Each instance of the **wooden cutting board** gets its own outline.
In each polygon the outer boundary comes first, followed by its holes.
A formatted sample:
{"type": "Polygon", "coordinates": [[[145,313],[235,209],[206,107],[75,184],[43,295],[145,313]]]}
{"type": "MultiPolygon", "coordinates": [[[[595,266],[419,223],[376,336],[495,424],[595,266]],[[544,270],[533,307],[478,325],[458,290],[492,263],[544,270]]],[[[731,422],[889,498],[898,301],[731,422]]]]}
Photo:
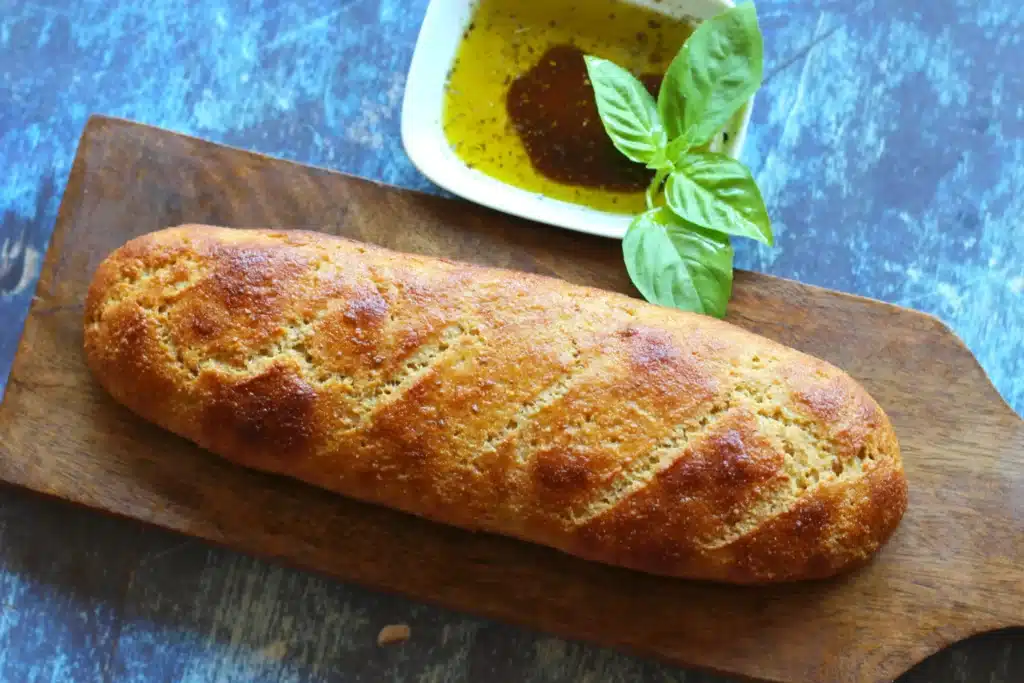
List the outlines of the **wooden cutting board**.
{"type": "Polygon", "coordinates": [[[580,561],[541,547],[436,525],[398,513],[350,501],[292,481],[240,469],[140,420],[112,401],[91,379],[82,358],[81,305],[93,271],[108,252],[137,235],[187,221],[241,227],[298,227],[319,229],[403,250],[553,275],[573,282],[629,292],[618,243],[529,223],[466,203],[429,196],[248,153],[124,121],[93,117],[81,141],[0,417],[0,480],[368,586],[557,634],[703,668],[774,681],[889,681],[932,652],[973,633],[1024,624],[1024,423],[1000,398],[971,354],[941,322],[917,312],[761,275],[740,273],[729,318],[735,323],[830,361],[861,380],[891,416],[902,444],[910,485],[910,510],[890,543],[868,568],[832,581],[765,588],[742,588],[657,578],[580,561]]]}

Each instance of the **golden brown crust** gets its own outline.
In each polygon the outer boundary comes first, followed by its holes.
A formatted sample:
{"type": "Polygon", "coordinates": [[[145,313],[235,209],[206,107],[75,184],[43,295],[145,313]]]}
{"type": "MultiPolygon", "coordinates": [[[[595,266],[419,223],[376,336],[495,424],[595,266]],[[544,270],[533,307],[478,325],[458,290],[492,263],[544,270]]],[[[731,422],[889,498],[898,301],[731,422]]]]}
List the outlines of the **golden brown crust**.
{"type": "Polygon", "coordinates": [[[896,437],[885,414],[858,384],[833,366],[722,322],[547,278],[403,254],[320,234],[182,226],[137,238],[110,255],[98,269],[86,301],[85,352],[96,378],[115,398],[143,417],[239,464],[301,479],[336,492],[458,526],[515,536],[597,561],[673,576],[747,583],[826,577],[865,562],[889,537],[905,511],[907,491],[896,437]]]}

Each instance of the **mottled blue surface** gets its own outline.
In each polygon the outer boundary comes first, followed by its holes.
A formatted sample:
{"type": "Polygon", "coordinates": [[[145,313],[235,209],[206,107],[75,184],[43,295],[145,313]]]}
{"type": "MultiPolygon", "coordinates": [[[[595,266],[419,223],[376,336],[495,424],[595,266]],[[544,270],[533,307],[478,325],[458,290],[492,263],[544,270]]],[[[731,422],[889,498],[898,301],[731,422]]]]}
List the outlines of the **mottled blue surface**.
{"type": "MultiPolygon", "coordinates": [[[[1024,9],[1014,0],[760,1],[771,75],[759,96],[745,159],[756,172],[778,230],[778,248],[741,247],[740,266],[903,304],[936,314],[960,333],[1014,409],[1024,411],[1024,81],[1024,9]]],[[[135,6],[126,0],[0,1],[0,389],[6,377],[82,126],[91,112],[117,115],[294,160],[321,165],[413,188],[434,191],[405,158],[399,139],[399,109],[406,70],[427,0],[195,0],[152,0],[135,6]]],[[[714,680],[593,648],[575,645],[341,585],[17,492],[0,488],[0,680],[23,681],[320,681],[555,681],[714,680]],[[383,624],[401,621],[413,624],[413,640],[401,648],[377,649],[374,636],[383,624]]],[[[912,681],[1008,681],[1022,670],[1020,642],[996,638],[942,655],[915,671],[912,681]]]]}

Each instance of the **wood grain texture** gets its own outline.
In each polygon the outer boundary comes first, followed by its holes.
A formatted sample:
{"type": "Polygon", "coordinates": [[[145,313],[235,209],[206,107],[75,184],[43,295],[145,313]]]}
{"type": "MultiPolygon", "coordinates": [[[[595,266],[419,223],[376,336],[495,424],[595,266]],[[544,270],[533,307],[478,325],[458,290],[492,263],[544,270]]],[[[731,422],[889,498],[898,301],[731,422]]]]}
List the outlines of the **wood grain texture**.
{"type": "Polygon", "coordinates": [[[868,569],[836,581],[766,589],[742,589],[659,579],[580,562],[538,547],[432,525],[400,514],[354,503],[298,484],[235,468],[129,415],[92,383],[80,354],[82,301],[91,273],[108,251],[132,236],[181,222],[318,228],[399,249],[554,275],[580,283],[628,292],[616,244],[524,223],[470,205],[419,195],[117,121],[93,119],[83,139],[0,417],[0,477],[12,483],[364,584],[483,615],[690,665],[771,680],[889,680],[934,650],[968,635],[1024,622],[1024,424],[1001,400],[965,347],[936,320],[904,309],[762,276],[741,273],[730,319],[743,326],[835,363],[863,382],[892,417],[902,443],[911,487],[910,511],[891,543],[868,569]]]}

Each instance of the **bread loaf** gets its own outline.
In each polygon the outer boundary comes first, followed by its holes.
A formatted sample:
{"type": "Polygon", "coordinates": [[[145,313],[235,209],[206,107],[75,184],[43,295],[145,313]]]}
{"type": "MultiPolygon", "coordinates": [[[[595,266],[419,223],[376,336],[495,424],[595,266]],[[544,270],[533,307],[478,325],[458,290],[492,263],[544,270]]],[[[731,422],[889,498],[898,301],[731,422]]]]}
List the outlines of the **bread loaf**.
{"type": "Polygon", "coordinates": [[[553,547],[578,557],[663,575],[739,583],[788,581],[830,576],[866,561],[889,538],[905,510],[907,490],[896,437],[885,413],[857,383],[835,367],[724,322],[549,278],[400,253],[316,233],[183,226],[139,237],[110,254],[96,272],[86,304],[85,355],[97,380],[114,398],[142,417],[242,466],[294,477],[344,495],[464,528],[497,533],[553,547]]]}

